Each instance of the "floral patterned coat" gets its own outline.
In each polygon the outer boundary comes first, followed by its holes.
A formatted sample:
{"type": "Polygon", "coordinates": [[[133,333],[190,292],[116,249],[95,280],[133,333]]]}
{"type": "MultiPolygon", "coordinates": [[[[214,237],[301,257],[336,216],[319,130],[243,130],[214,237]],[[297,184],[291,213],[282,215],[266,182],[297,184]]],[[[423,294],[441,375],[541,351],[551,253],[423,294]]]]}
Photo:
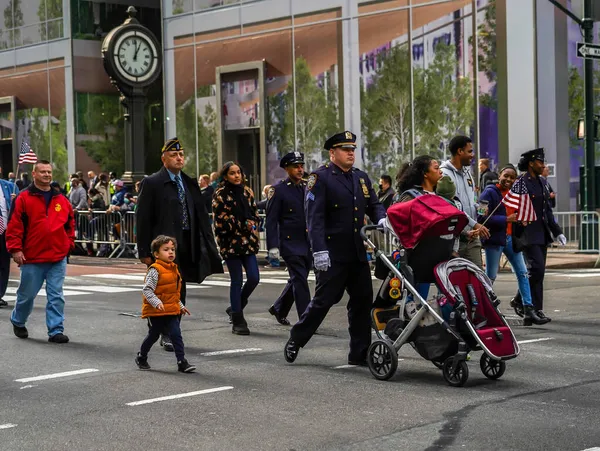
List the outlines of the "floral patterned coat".
{"type": "MultiPolygon", "coordinates": [[[[218,187],[213,196],[214,231],[222,258],[226,260],[229,258],[257,254],[259,249],[258,229],[251,230],[239,219],[234,216],[233,209],[235,202],[231,196],[224,192],[224,187],[218,187]]],[[[256,226],[257,228],[259,220],[252,190],[247,185],[244,189],[244,196],[249,203],[254,214],[256,226]]]]}

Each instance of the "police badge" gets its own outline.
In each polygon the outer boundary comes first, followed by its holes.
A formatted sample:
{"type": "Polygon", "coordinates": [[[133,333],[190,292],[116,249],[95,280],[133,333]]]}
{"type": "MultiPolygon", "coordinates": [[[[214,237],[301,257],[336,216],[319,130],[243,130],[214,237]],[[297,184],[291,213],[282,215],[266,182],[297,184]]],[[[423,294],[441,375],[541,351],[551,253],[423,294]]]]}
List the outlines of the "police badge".
{"type": "Polygon", "coordinates": [[[267,200],[269,200],[274,196],[275,192],[275,188],[274,187],[270,187],[267,194],[267,200]]]}
{"type": "Polygon", "coordinates": [[[360,178],[359,181],[361,185],[364,197],[367,198],[371,197],[370,196],[369,191],[366,185],[364,178],[360,178]]]}
{"type": "Polygon", "coordinates": [[[307,188],[310,192],[314,186],[317,180],[318,176],[315,174],[311,174],[308,178],[307,184],[307,188]]]}

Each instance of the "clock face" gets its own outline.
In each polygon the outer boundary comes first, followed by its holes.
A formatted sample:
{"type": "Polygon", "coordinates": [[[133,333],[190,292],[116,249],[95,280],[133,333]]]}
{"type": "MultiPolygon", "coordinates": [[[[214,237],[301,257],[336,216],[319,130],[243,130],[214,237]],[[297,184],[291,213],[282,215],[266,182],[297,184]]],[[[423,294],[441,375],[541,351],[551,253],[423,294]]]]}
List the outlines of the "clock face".
{"type": "Polygon", "coordinates": [[[142,83],[152,77],[159,68],[158,63],[157,49],[154,41],[138,30],[131,30],[119,36],[115,45],[113,54],[114,66],[121,76],[127,80],[136,83],[142,83]]]}

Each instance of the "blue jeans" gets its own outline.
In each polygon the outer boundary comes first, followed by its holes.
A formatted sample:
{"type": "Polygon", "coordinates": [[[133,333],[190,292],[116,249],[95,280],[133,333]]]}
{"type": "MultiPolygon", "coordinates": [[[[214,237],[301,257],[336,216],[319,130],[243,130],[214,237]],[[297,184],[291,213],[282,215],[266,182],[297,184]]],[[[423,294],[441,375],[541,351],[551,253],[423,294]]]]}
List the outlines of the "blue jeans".
{"type": "Polygon", "coordinates": [[[46,280],[46,294],[47,298],[46,311],[46,322],[49,336],[53,336],[64,331],[63,323],[64,321],[64,306],[65,302],[63,292],[63,284],[66,272],[67,257],[57,263],[43,263],[25,264],[20,267],[21,276],[19,285],[16,296],[16,303],[11,315],[11,322],[18,327],[25,327],[27,320],[33,309],[34,300],[46,280]]]}
{"type": "Polygon", "coordinates": [[[226,261],[227,266],[230,276],[231,281],[230,290],[230,300],[232,312],[237,313],[242,312],[243,308],[247,305],[249,297],[252,293],[258,284],[260,279],[259,274],[259,270],[256,255],[247,255],[239,257],[229,257],[226,261]],[[242,266],[246,273],[246,282],[243,284],[243,277],[242,266]]]}
{"type": "Polygon", "coordinates": [[[485,247],[486,267],[487,276],[494,282],[498,274],[500,259],[503,252],[506,256],[511,266],[513,273],[515,273],[517,278],[519,291],[523,300],[523,305],[532,305],[532,298],[528,276],[528,272],[522,252],[514,253],[512,245],[512,237],[507,235],[506,246],[491,246],[485,247]]]}

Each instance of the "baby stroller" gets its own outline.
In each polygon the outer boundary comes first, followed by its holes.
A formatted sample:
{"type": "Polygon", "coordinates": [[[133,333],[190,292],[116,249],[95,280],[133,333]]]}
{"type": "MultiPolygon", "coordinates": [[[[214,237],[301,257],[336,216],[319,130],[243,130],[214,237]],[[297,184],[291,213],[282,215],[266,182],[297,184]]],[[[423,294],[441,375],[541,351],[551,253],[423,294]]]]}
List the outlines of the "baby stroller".
{"type": "Polygon", "coordinates": [[[372,312],[372,324],[379,338],[370,345],[367,358],[371,374],[379,380],[387,380],[395,374],[398,366],[398,350],[408,342],[421,356],[442,370],[444,379],[452,386],[463,386],[468,378],[467,356],[470,351],[483,350],[480,365],[482,373],[490,379],[498,379],[505,372],[505,361],[516,357],[519,353],[518,344],[510,328],[497,308],[499,303],[491,287],[491,282],[478,267],[463,259],[451,259],[453,242],[468,223],[466,216],[441,198],[433,195],[423,195],[411,201],[394,205],[388,208],[387,226],[364,226],[360,235],[374,250],[376,258],[375,276],[384,281],[376,297],[372,312]],[[387,231],[398,240],[398,249],[388,256],[375,246],[365,233],[370,230],[387,231]],[[426,301],[415,288],[421,283],[436,283],[442,294],[426,301]],[[416,308],[406,308],[411,301],[416,308]]]}

